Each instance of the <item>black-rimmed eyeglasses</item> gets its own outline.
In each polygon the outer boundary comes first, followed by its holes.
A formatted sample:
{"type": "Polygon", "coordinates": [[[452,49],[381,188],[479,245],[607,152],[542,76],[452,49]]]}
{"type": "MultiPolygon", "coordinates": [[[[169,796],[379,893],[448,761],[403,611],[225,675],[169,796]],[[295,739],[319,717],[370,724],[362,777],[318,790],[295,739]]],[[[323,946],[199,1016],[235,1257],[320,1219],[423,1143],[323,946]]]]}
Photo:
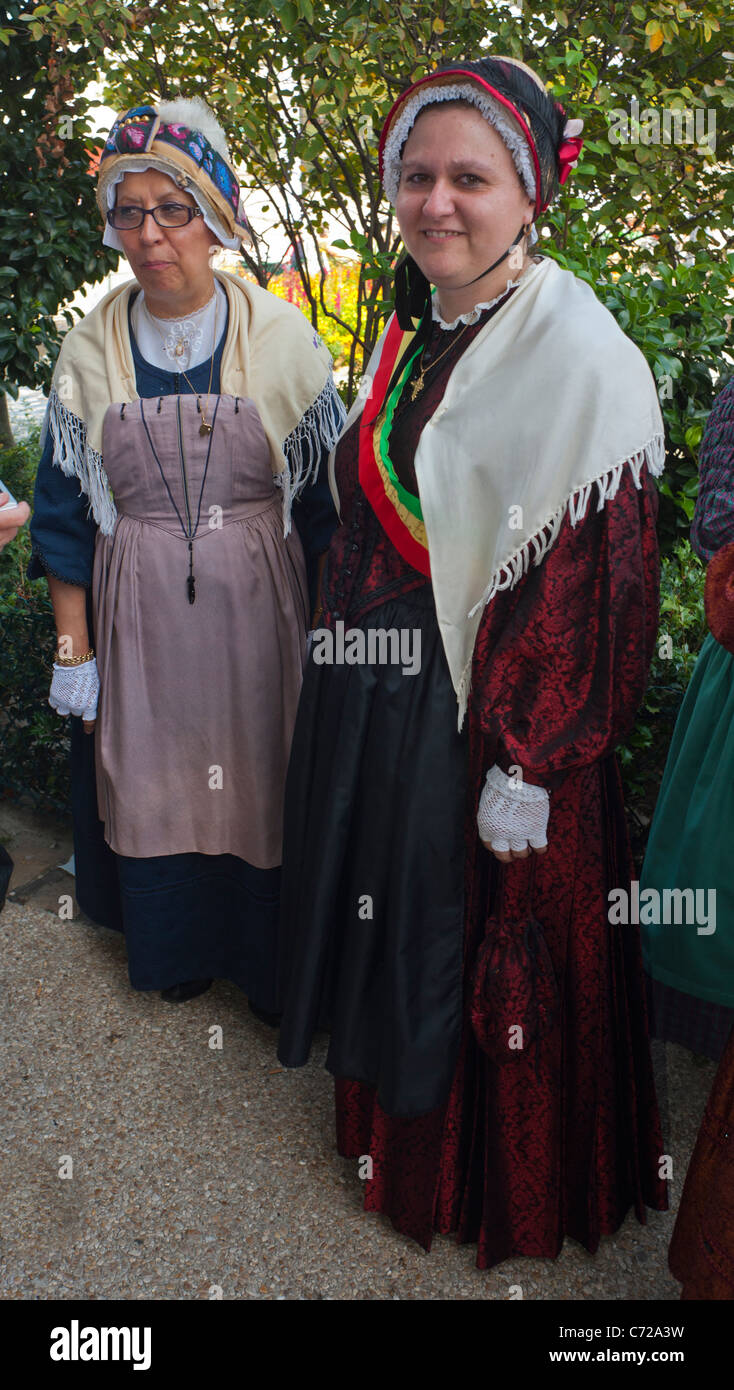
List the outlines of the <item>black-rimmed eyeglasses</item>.
{"type": "Polygon", "coordinates": [[[173,202],[167,202],[152,208],[145,208],[135,205],[116,206],[107,210],[107,220],[112,227],[119,230],[130,230],[139,229],[143,224],[146,217],[149,213],[160,227],[180,227],[186,225],[194,218],[203,215],[200,208],[173,202]]]}

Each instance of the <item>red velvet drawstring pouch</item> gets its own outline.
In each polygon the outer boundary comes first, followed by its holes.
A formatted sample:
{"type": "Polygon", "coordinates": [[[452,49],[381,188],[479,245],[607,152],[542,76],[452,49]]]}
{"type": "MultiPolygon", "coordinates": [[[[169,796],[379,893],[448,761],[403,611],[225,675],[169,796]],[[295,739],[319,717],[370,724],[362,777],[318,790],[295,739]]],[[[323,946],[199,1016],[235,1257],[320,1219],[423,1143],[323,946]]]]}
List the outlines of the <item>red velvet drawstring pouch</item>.
{"type": "Polygon", "coordinates": [[[553,965],[541,927],[531,910],[531,898],[535,867],[532,863],[526,911],[515,919],[506,918],[503,906],[504,884],[500,884],[500,911],[488,919],[486,934],[478,952],[474,975],[471,1006],[471,1022],[478,1045],[497,1063],[504,1064],[526,1056],[528,1047],[549,1034],[556,1025],[559,1015],[559,993],[553,965]]]}

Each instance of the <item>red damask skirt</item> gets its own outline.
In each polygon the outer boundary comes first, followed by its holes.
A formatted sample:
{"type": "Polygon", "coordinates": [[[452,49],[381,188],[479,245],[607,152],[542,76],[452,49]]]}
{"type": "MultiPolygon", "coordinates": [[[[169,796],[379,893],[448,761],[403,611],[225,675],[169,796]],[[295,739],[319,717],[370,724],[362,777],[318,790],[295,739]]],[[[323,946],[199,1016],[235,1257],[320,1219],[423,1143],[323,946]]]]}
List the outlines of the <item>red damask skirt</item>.
{"type": "Polygon", "coordinates": [[[643,1223],[646,1207],[667,1208],[666,1183],[659,1177],[663,1148],[651,1065],[638,928],[608,922],[608,892],[629,885],[631,868],[619,773],[613,756],[569,774],[552,792],[552,835],[530,881],[530,861],[518,861],[502,872],[477,838],[476,811],[487,760],[487,745],[473,724],[452,750],[455,705],[431,606],[412,595],[370,617],[397,626],[423,626],[422,672],[408,679],[359,669],[306,674],[286,795],[283,950],[285,1011],[278,1055],[287,1066],[303,1064],[318,1025],[332,1032],[327,1064],[335,1077],[338,1152],[372,1163],[355,1165],[355,1181],[365,1180],[365,1209],[387,1214],[396,1229],[429,1249],[433,1233],[456,1233],[460,1242],[477,1242],[480,1269],[517,1255],[555,1257],[569,1235],[594,1252],[602,1235],[616,1231],[631,1207],[643,1223]],[[491,916],[502,911],[509,922],[529,907],[542,928],[558,985],[560,1008],[554,1031],[501,1065],[483,1052],[474,1038],[469,1015],[476,958],[491,916]],[[367,891],[376,908],[371,921],[359,918],[359,896],[367,891]]]}
{"type": "MultiPolygon", "coordinates": [[[[387,1116],[371,1087],[343,1077],[335,1082],[337,1146],[343,1157],[372,1159],[365,1185],[364,1209],[388,1215],[394,1227],[429,1250],[433,1233],[455,1234],[460,1243],[477,1242],[477,1267],[486,1269],[512,1256],[556,1257],[568,1235],[594,1253],[602,1236],[618,1229],[630,1207],[644,1224],[646,1207],[667,1210],[666,1183],[660,1176],[663,1149],[649,1047],[639,933],[636,926],[610,926],[607,913],[607,890],[629,881],[631,871],[620,778],[614,757],[571,774],[553,794],[553,833],[547,853],[536,861],[531,905],[550,949],[561,996],[561,1014],[555,1032],[502,1066],[494,1062],[476,1045],[469,1017],[472,973],[489,912],[498,911],[499,878],[495,863],[477,840],[474,819],[482,778],[482,748],[470,746],[471,779],[465,873],[464,997],[461,1047],[447,1104],[414,1119],[387,1116]]],[[[528,887],[528,863],[513,864],[503,889],[521,903],[528,887]]]]}

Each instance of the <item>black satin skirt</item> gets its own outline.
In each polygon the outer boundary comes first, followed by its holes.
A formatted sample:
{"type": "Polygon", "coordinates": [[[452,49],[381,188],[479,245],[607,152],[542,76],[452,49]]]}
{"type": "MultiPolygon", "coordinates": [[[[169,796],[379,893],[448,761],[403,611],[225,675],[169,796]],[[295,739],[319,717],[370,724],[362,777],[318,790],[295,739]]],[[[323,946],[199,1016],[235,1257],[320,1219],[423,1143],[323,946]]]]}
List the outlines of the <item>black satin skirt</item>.
{"type": "Polygon", "coordinates": [[[410,630],[413,652],[420,633],[420,666],[416,675],[404,674],[400,664],[316,665],[312,651],[302,690],[287,781],[280,935],[280,997],[284,1012],[277,1055],[286,1067],[306,1063],[314,1033],[324,1029],[331,1034],[326,1066],[333,1075],[374,1085],[381,1106],[390,1115],[409,1117],[428,1112],[448,1099],[460,1042],[463,917],[464,827],[468,746],[466,729],[457,732],[457,705],[438,628],[431,587],[389,601],[348,628],[410,630]]]}

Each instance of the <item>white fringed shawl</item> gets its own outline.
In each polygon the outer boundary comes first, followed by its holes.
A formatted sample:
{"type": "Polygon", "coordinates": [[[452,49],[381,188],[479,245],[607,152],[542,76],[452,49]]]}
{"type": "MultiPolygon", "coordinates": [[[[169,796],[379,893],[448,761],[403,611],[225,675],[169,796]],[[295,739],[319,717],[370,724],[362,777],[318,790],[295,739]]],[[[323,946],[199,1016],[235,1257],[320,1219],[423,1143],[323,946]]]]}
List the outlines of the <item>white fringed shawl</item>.
{"type": "MultiPolygon", "coordinates": [[[[222,358],[220,392],[252,399],[258,408],[271,451],[274,480],[283,490],[284,535],[290,530],[292,500],[316,471],[322,446],[333,447],[345,414],[332,382],[330,353],[298,308],[241,278],[215,271],[227,295],[229,314],[227,337],[222,358]]],[[[128,318],[130,294],[140,288],[134,279],[109,293],[64,339],[53,377],[45,428],[51,428],[55,463],[65,474],[77,477],[90,503],[91,512],[104,535],[112,533],[117,515],[104,467],[101,449],[104,415],[110,404],[137,400],[128,318]]]]}
{"type": "MultiPolygon", "coordinates": [[[[532,564],[540,564],[554,543],[567,510],[574,526],[584,517],[594,489],[599,510],[616,495],[625,466],[639,488],[643,464],[656,476],[663,471],[665,456],[663,423],[654,380],[641,351],[627,338],[587,284],[546,258],[529,267],[518,287],[465,350],[451,374],[442,402],[423,430],[414,462],[428,544],[437,618],[458,703],[458,723],[462,725],[468,699],[474,646],[484,606],[501,590],[514,587],[532,564]]],[[[373,380],[384,340],[384,333],[367,368],[366,384],[373,380]]],[[[362,390],[346,421],[345,431],[363,410],[366,392],[362,390]]],[[[330,472],[333,496],[339,507],[332,453],[330,472]]]]}

